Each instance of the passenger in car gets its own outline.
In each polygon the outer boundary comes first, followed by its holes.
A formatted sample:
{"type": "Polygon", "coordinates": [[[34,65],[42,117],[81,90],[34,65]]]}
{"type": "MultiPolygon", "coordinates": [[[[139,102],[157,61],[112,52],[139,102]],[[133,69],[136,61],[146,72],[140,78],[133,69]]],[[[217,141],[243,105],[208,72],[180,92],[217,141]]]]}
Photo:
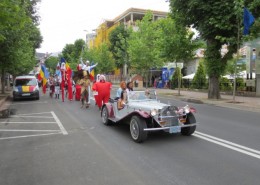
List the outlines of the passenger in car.
{"type": "Polygon", "coordinates": [[[122,110],[125,106],[127,101],[127,93],[124,89],[121,93],[120,97],[117,102],[117,106],[118,110],[122,110]]]}
{"type": "Polygon", "coordinates": [[[117,91],[116,97],[118,98],[116,99],[120,98],[121,94],[122,91],[126,90],[126,82],[124,81],[123,80],[120,84],[120,86],[117,91]]]}

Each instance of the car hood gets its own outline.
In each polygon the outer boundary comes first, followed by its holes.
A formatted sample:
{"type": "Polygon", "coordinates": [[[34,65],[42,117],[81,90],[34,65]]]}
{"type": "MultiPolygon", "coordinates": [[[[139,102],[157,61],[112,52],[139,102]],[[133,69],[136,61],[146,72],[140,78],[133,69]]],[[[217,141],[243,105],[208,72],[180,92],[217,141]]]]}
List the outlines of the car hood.
{"type": "Polygon", "coordinates": [[[159,102],[155,100],[153,101],[143,101],[133,102],[129,102],[129,106],[132,108],[139,108],[145,110],[158,109],[162,109],[164,107],[169,106],[169,105],[162,103],[159,102]]]}

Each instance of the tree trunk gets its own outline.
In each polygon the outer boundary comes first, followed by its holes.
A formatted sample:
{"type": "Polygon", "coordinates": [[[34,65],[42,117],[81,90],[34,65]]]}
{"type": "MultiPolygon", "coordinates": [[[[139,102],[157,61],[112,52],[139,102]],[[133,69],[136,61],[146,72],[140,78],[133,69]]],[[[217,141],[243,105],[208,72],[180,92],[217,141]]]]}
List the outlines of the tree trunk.
{"type": "Polygon", "coordinates": [[[1,93],[4,94],[5,94],[5,71],[3,67],[2,70],[1,75],[2,73],[1,80],[1,87],[2,85],[1,89],[2,87],[1,93]]]}
{"type": "Polygon", "coordinates": [[[219,99],[221,98],[220,95],[219,82],[219,78],[215,76],[211,76],[209,79],[209,84],[208,95],[208,99],[219,99]]]}

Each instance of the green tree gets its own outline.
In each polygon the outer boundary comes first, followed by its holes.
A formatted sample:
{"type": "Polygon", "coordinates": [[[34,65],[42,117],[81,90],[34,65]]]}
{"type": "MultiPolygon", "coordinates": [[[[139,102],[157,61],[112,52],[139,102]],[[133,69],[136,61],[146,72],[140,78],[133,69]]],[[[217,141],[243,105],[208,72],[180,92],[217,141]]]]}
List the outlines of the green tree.
{"type": "Polygon", "coordinates": [[[97,73],[107,74],[113,72],[115,68],[115,62],[113,58],[112,53],[110,52],[108,47],[106,43],[102,43],[95,51],[96,56],[92,58],[94,59],[94,61],[98,63],[97,68],[96,66],[95,70],[97,73]]]}
{"type": "MultiPolygon", "coordinates": [[[[160,38],[157,45],[158,46],[160,51],[161,51],[160,55],[164,58],[164,62],[179,62],[184,63],[193,59],[195,55],[194,54],[195,50],[202,46],[201,42],[198,41],[193,39],[194,33],[189,29],[181,25],[176,24],[174,20],[170,17],[165,18],[158,21],[156,23],[160,31],[159,34],[160,34],[160,38]]],[[[181,79],[178,79],[179,83],[178,87],[179,91],[178,92],[180,96],[180,91],[181,79]]]]}
{"type": "Polygon", "coordinates": [[[179,79],[182,79],[182,76],[181,71],[179,67],[176,67],[171,80],[170,82],[171,84],[171,88],[173,89],[177,88],[179,84],[180,84],[179,79]]]}
{"type": "Polygon", "coordinates": [[[37,22],[33,18],[38,17],[32,12],[32,8],[36,5],[32,3],[34,1],[26,0],[15,0],[13,1],[3,0],[0,4],[1,9],[0,14],[0,63],[2,86],[2,93],[6,92],[5,91],[5,73],[7,72],[13,74],[14,76],[22,74],[28,74],[28,72],[32,70],[36,62],[35,57],[35,49],[39,47],[42,40],[39,29],[37,27],[37,22]]]}
{"type": "Polygon", "coordinates": [[[205,40],[207,44],[207,48],[205,54],[206,68],[209,78],[209,86],[208,99],[220,99],[219,83],[219,79],[226,66],[228,59],[232,58],[233,53],[237,52],[237,47],[241,40],[241,20],[243,16],[243,9],[244,5],[248,7],[254,3],[258,4],[254,6],[258,11],[260,6],[259,1],[255,0],[252,2],[246,1],[245,5],[241,0],[228,1],[222,0],[217,1],[213,0],[203,1],[205,0],[188,0],[184,1],[180,0],[170,0],[171,14],[177,22],[175,23],[182,25],[188,26],[192,26],[197,29],[200,33],[201,37],[205,40]],[[228,52],[222,57],[220,52],[222,45],[228,43],[228,52]]]}
{"type": "Polygon", "coordinates": [[[60,59],[57,57],[52,56],[48,58],[45,62],[46,67],[49,69],[49,73],[52,74],[54,74],[56,70],[57,65],[60,59]]]}
{"type": "Polygon", "coordinates": [[[130,68],[129,63],[129,56],[127,52],[128,45],[127,42],[128,39],[130,34],[130,29],[126,29],[123,25],[121,25],[117,27],[110,33],[109,38],[109,40],[110,44],[109,49],[113,55],[113,56],[115,60],[115,64],[117,68],[121,68],[121,71],[123,71],[123,68],[126,63],[130,68]]]}
{"type": "MultiPolygon", "coordinates": [[[[163,61],[160,56],[160,50],[159,52],[157,45],[156,47],[159,38],[159,34],[157,32],[155,23],[152,20],[152,13],[148,12],[141,21],[137,21],[138,30],[131,33],[128,42],[128,51],[130,59],[130,64],[132,68],[133,72],[140,74],[146,78],[146,83],[148,80],[148,73],[151,68],[159,68],[163,66],[163,61]]],[[[146,84],[146,88],[147,87],[147,83],[146,84]]]]}
{"type": "Polygon", "coordinates": [[[202,59],[201,61],[200,59],[199,64],[199,65],[195,75],[192,81],[192,88],[198,89],[202,89],[206,87],[206,82],[207,82],[205,70],[204,64],[202,59]]]}
{"type": "Polygon", "coordinates": [[[62,51],[62,57],[65,58],[66,62],[68,62],[71,68],[71,69],[75,70],[77,65],[80,63],[80,58],[81,58],[83,54],[82,52],[85,45],[85,41],[83,39],[79,39],[75,41],[74,44],[66,44],[62,51]]]}

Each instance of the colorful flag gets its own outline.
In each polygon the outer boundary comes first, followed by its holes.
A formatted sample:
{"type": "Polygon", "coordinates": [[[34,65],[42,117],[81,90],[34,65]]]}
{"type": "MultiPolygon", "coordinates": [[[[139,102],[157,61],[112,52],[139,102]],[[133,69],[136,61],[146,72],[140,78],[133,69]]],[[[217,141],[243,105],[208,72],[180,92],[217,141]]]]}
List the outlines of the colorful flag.
{"type": "Polygon", "coordinates": [[[46,93],[47,81],[47,77],[48,79],[49,75],[48,71],[44,65],[41,65],[41,69],[39,74],[38,75],[38,80],[42,80],[42,90],[44,94],[46,93]]]}
{"type": "Polygon", "coordinates": [[[254,23],[255,19],[251,13],[249,12],[247,8],[244,8],[244,19],[243,21],[244,25],[244,29],[243,33],[244,35],[248,35],[249,34],[249,30],[252,24],[254,23]]]}

